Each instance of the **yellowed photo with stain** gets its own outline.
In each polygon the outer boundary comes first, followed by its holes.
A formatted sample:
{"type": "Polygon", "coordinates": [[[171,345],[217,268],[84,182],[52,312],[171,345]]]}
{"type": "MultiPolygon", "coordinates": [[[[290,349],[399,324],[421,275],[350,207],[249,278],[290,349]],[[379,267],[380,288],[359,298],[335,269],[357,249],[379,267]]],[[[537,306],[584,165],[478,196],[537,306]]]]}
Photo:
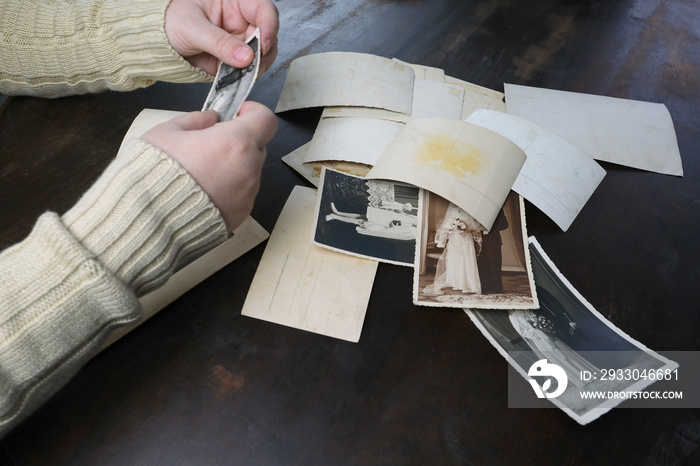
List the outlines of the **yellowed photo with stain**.
{"type": "Polygon", "coordinates": [[[526,159],[524,152],[509,140],[485,128],[461,121],[442,118],[417,118],[408,122],[367,175],[370,179],[386,179],[409,183],[440,195],[467,212],[483,225],[489,231],[526,159]]]}

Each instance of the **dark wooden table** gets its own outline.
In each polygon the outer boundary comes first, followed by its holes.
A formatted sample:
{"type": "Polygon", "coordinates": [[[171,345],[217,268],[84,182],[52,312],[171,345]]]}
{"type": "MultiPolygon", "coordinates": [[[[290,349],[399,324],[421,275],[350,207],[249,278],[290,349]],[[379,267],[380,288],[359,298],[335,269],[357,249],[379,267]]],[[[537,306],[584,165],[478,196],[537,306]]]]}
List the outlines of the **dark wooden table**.
{"type": "MultiPolygon", "coordinates": [[[[210,278],[90,362],[62,391],[0,442],[0,464],[243,464],[700,464],[700,415],[696,409],[615,409],[584,428],[556,409],[507,409],[507,364],[461,310],[419,308],[411,304],[412,271],[407,268],[380,265],[359,344],[349,343],[241,316],[240,311],[265,246],[261,245],[210,278]]],[[[606,164],[607,176],[568,232],[563,234],[546,216],[527,203],[528,228],[568,279],[607,319],[654,350],[700,351],[700,135],[700,5],[694,0],[277,0],[281,14],[280,55],[275,65],[255,87],[251,99],[275,107],[291,59],[323,51],[357,51],[442,68],[448,75],[501,91],[504,82],[663,103],[669,108],[675,124],[686,176],[667,176],[606,164]]],[[[18,97],[7,100],[0,114],[0,248],[22,240],[42,211],[66,211],[109,163],[133,118],[144,108],[193,111],[201,107],[209,86],[160,84],[144,90],[49,100],[18,97]]],[[[270,232],[293,186],[308,184],[279,159],[311,139],[320,111],[308,110],[280,115],[280,130],[271,144],[253,217],[270,232]]]]}

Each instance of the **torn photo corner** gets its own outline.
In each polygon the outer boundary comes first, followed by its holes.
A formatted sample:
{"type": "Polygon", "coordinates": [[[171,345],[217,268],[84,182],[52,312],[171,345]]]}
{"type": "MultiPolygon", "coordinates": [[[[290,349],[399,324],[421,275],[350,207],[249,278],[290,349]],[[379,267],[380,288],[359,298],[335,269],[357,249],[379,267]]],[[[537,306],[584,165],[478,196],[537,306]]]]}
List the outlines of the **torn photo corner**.
{"type": "Polygon", "coordinates": [[[260,31],[257,29],[245,42],[254,50],[254,57],[252,62],[247,68],[235,68],[221,61],[211,88],[201,111],[212,109],[218,113],[220,121],[226,121],[235,118],[241,106],[248,96],[257,78],[261,58],[260,41],[260,31]]]}

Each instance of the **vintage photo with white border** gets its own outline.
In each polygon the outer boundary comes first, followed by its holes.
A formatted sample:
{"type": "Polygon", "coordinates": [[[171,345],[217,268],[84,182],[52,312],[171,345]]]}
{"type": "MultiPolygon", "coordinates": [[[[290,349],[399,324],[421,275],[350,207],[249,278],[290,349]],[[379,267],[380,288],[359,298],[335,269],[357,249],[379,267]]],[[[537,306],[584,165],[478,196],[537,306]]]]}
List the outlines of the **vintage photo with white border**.
{"type": "Polygon", "coordinates": [[[513,191],[509,194],[489,233],[485,233],[485,228],[470,215],[460,208],[434,193],[423,191],[422,208],[414,275],[413,300],[415,305],[442,307],[501,309],[530,309],[538,307],[528,250],[523,198],[513,191]]]}
{"type": "MultiPolygon", "coordinates": [[[[539,310],[512,310],[505,312],[469,309],[465,311],[483,334],[518,373],[529,382],[540,376],[532,371],[545,358],[546,364],[559,366],[567,376],[567,383],[561,395],[546,398],[581,424],[587,424],[621,403],[626,398],[583,398],[581,392],[609,391],[622,392],[640,391],[655,381],[651,378],[633,377],[609,380],[604,377],[606,371],[611,370],[641,374],[651,371],[672,371],[679,367],[676,363],[650,350],[605,319],[568,281],[551,261],[533,236],[529,239],[532,264],[540,306],[539,310]]],[[[526,386],[528,396],[537,401],[536,393],[526,386]]]]}
{"type": "Polygon", "coordinates": [[[218,113],[220,121],[227,121],[235,118],[241,106],[247,98],[257,78],[261,56],[260,43],[260,32],[258,28],[246,42],[254,51],[254,59],[247,68],[235,68],[221,61],[211,88],[203,106],[203,110],[213,109],[218,113]]]}
{"type": "Polygon", "coordinates": [[[375,180],[368,180],[323,167],[319,184],[319,194],[316,209],[316,222],[313,229],[311,242],[320,246],[360,257],[403,266],[413,266],[417,233],[420,189],[414,186],[394,182],[375,180]]]}

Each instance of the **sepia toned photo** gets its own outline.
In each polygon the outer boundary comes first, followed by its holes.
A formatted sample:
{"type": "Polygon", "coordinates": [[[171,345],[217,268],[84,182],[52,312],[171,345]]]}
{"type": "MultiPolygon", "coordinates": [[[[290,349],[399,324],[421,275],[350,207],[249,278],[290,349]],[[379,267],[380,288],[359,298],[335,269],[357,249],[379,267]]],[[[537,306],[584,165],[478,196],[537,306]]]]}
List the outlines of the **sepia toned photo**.
{"type": "Polygon", "coordinates": [[[316,224],[313,231],[312,242],[320,246],[361,257],[404,266],[413,266],[417,232],[419,204],[419,189],[415,187],[386,181],[368,180],[323,167],[319,184],[320,195],[317,204],[316,224]]]}
{"type": "Polygon", "coordinates": [[[531,309],[538,307],[529,259],[522,198],[514,192],[510,193],[489,232],[468,213],[436,194],[424,191],[414,277],[414,303],[418,305],[444,307],[502,309],[531,309]]]}
{"type": "Polygon", "coordinates": [[[203,110],[213,109],[218,113],[220,121],[226,121],[235,118],[241,106],[248,96],[257,78],[260,60],[260,44],[259,29],[246,42],[254,50],[254,58],[251,64],[245,68],[235,68],[223,62],[220,63],[218,71],[204,105],[203,110]]]}
{"type": "MultiPolygon", "coordinates": [[[[522,376],[528,379],[528,373],[535,364],[543,359],[560,367],[566,375],[568,386],[562,395],[550,400],[578,422],[584,424],[590,422],[620,403],[623,399],[583,399],[580,394],[582,390],[602,390],[611,391],[640,390],[652,383],[653,379],[603,380],[607,371],[621,371],[628,374],[672,370],[678,365],[653,352],[621,331],[608,321],[585,300],[558,271],[535,240],[531,237],[530,250],[533,270],[540,306],[538,310],[512,310],[505,312],[490,310],[466,310],[467,314],[480,330],[517,371],[522,376]]],[[[538,401],[527,386],[526,395],[533,400],[538,401]]]]}

